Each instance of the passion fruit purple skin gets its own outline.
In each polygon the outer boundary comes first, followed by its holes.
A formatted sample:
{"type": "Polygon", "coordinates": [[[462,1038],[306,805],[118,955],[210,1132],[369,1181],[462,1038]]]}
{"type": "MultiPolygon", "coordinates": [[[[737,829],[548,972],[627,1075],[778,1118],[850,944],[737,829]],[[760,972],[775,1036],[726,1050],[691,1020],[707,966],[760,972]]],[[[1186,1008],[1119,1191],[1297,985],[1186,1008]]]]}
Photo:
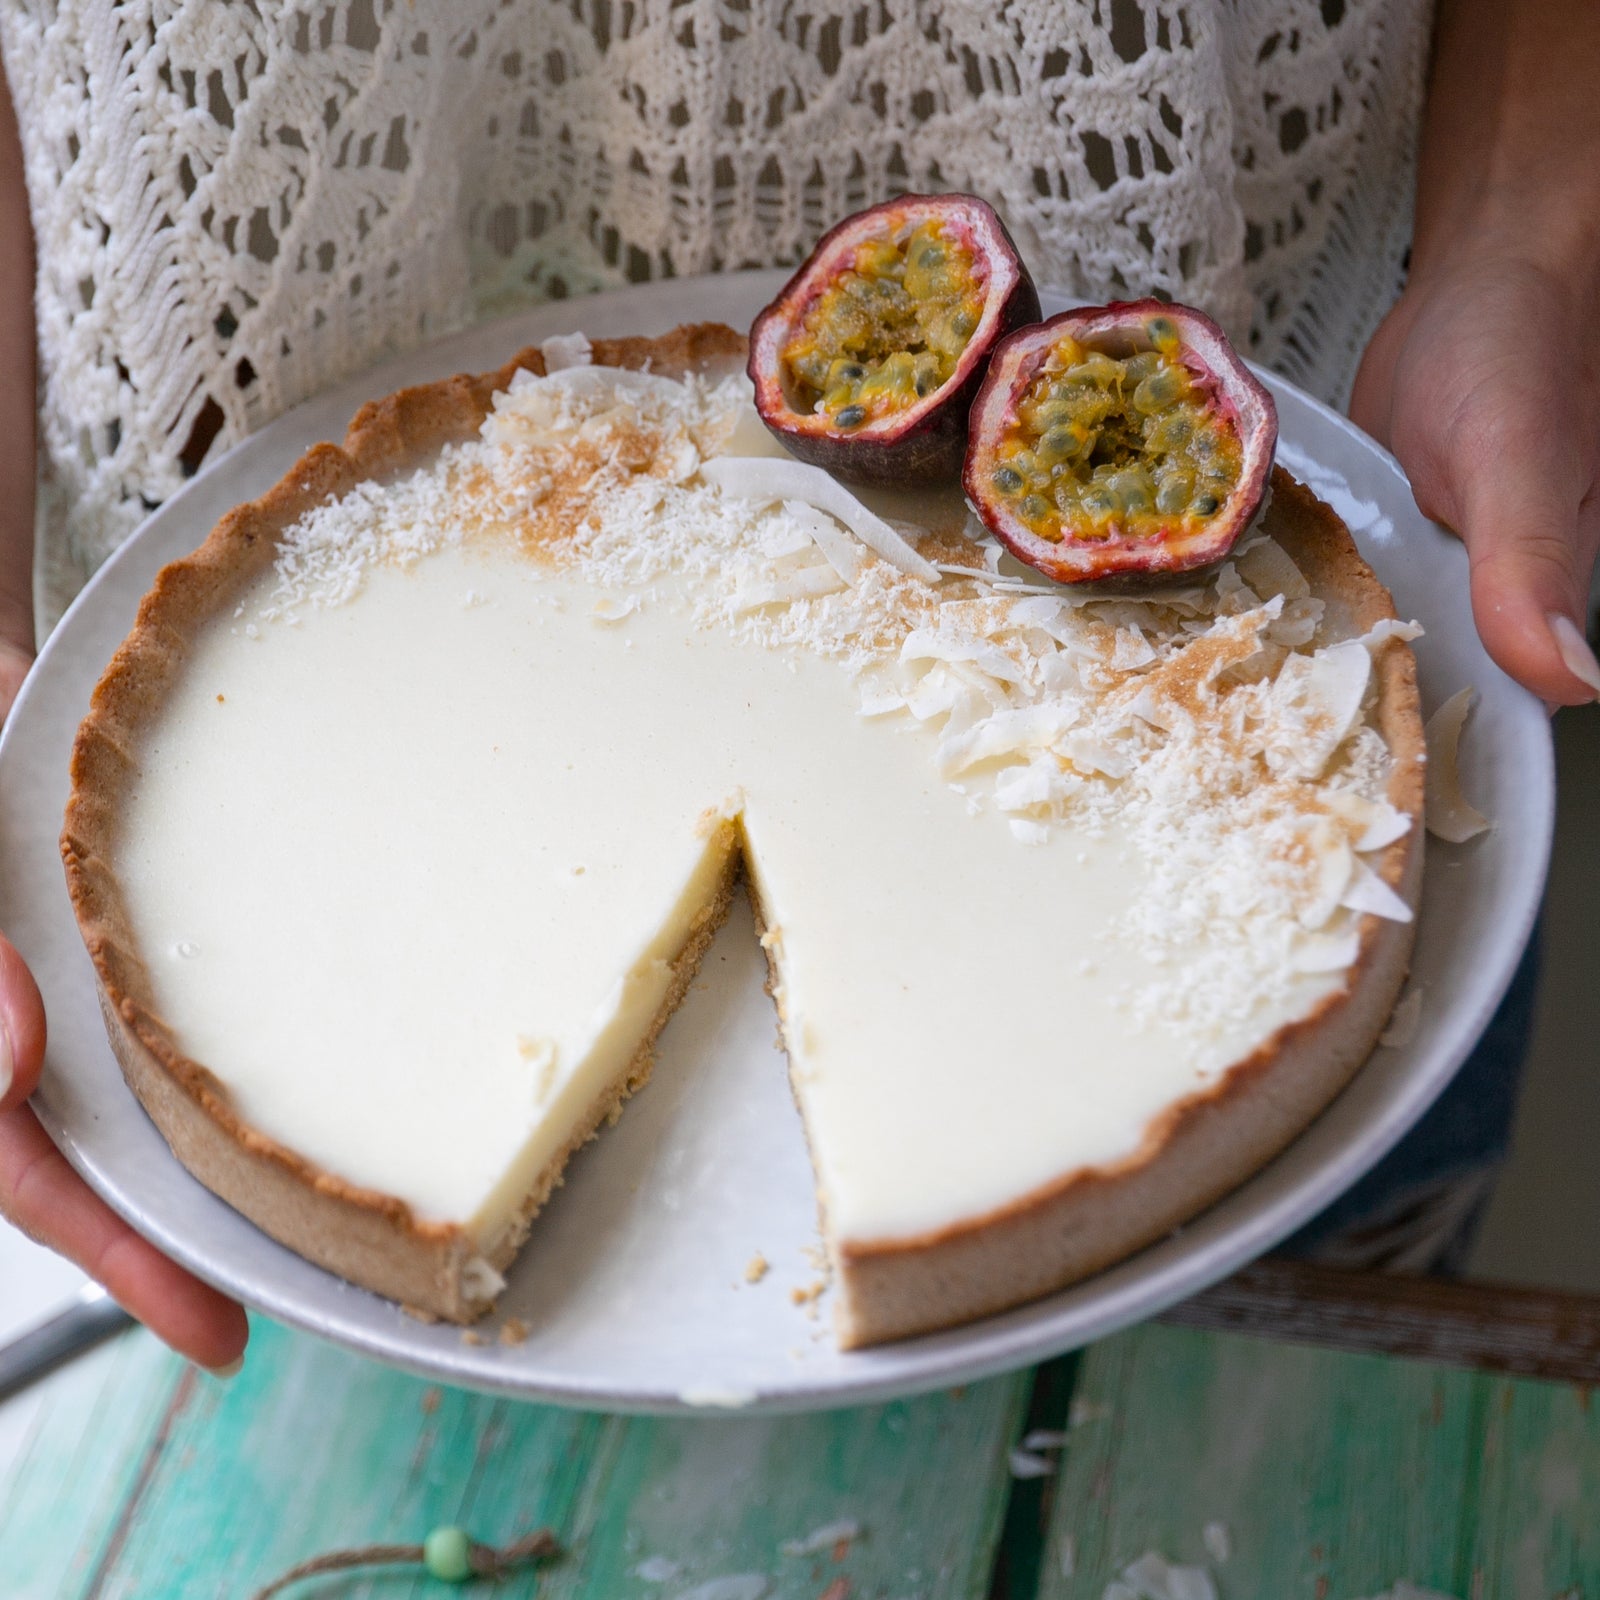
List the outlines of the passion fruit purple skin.
{"type": "Polygon", "coordinates": [[[968,194],[904,195],[846,218],[828,232],[773,302],[756,317],[751,329],[747,370],[755,389],[755,403],[763,422],[792,455],[850,482],[910,488],[956,480],[966,452],[968,416],[994,349],[1006,335],[1040,317],[1038,292],[1007,230],[989,203],[968,194]],[[902,410],[851,429],[840,428],[827,414],[797,408],[783,378],[783,356],[815,300],[853,265],[859,245],[934,219],[969,250],[984,293],[981,316],[949,377],[939,388],[902,410]]]}
{"type": "Polygon", "coordinates": [[[968,447],[961,479],[969,504],[986,526],[1019,560],[1060,583],[1155,580],[1169,574],[1190,574],[1219,565],[1255,518],[1268,492],[1278,433],[1274,399],[1237,354],[1217,324],[1196,309],[1152,299],[1073,309],[1011,335],[996,348],[970,414],[968,447]],[[992,482],[996,448],[1016,422],[1016,409],[1052,348],[1069,335],[1082,347],[1122,359],[1153,346],[1146,326],[1160,317],[1172,322],[1179,335],[1179,357],[1196,386],[1207,395],[1209,413],[1228,425],[1241,446],[1241,464],[1237,482],[1219,511],[1204,521],[1147,514],[1136,531],[1122,526],[1077,532],[1068,524],[1059,543],[1033,532],[992,482]]]}

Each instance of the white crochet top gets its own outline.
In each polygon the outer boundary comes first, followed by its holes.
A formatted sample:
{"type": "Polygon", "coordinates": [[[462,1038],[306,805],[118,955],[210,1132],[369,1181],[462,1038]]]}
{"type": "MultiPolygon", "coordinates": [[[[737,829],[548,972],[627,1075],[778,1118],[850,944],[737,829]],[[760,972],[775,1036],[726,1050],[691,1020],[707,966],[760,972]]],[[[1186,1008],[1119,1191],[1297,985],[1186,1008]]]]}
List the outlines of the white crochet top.
{"type": "Polygon", "coordinates": [[[1364,342],[1396,293],[1409,234],[1413,144],[1431,23],[1429,0],[442,0],[0,0],[0,41],[20,123],[39,257],[43,480],[38,585],[42,628],[94,567],[198,465],[299,399],[395,350],[532,300],[658,277],[797,262],[832,221],[900,190],[969,189],[998,205],[1039,283],[1097,300],[1160,291],[1210,310],[1259,358],[1326,398],[1342,399],[1364,342]]]}

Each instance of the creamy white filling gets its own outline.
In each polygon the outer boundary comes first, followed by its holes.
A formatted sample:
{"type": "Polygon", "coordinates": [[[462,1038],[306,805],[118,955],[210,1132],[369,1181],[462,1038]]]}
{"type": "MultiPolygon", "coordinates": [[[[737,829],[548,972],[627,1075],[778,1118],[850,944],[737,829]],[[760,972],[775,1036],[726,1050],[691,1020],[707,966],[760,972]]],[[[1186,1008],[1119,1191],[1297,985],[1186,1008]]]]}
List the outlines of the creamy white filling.
{"type": "Polygon", "coordinates": [[[331,1171],[492,1239],[537,1174],[624,1066],[666,990],[666,966],[716,882],[714,811],[741,816],[781,964],[789,1050],[831,1226],[847,1240],[911,1235],[995,1208],[1071,1170],[1128,1155],[1153,1116],[1335,987],[1340,974],[1296,979],[1240,1026],[1203,1031],[1131,1026],[1107,980],[1156,977],[1112,927],[1146,870],[1107,834],[1088,840],[1061,828],[1041,850],[1021,849],[997,814],[972,815],[930,762],[930,735],[858,717],[854,686],[833,662],[700,629],[671,595],[604,622],[581,575],[545,575],[514,554],[449,548],[413,570],[374,569],[359,602],[257,629],[218,627],[201,644],[146,756],[119,866],[162,1009],[186,1052],[221,1075],[246,1119],[331,1171]]]}
{"type": "Polygon", "coordinates": [[[831,1231],[844,1242],[918,1236],[993,1211],[1073,1172],[1128,1157],[1156,1118],[1343,985],[1359,911],[1406,915],[1358,859],[1405,827],[1380,798],[1384,756],[1362,724],[1368,642],[1313,644],[1322,610],[1276,545],[1201,588],[1150,605],[1033,593],[986,551],[979,581],[908,563],[883,523],[782,499],[804,483],[698,467],[749,434],[737,394],[578,366],[545,383],[521,381],[476,443],[394,487],[369,485],[305,518],[267,578],[199,642],[144,757],[117,864],[159,1005],[183,1049],[222,1078],[246,1120],[345,1180],[405,1199],[425,1218],[463,1223],[490,1249],[541,1174],[625,1073],[671,985],[671,968],[742,837],[778,962],[786,1041],[831,1231]],[[1192,647],[1241,682],[1195,700],[1192,647]],[[531,555],[519,543],[543,520],[561,536],[531,555]],[[858,522],[897,565],[848,542],[858,522]]]}

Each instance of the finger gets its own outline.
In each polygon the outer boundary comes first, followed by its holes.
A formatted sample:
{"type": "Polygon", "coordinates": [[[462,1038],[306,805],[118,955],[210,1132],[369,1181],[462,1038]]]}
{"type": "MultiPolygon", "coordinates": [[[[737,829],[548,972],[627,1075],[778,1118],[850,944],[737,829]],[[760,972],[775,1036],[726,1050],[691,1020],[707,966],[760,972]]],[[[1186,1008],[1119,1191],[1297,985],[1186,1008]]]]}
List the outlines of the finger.
{"type": "Polygon", "coordinates": [[[0,935],[0,1111],[20,1105],[34,1091],[43,1059],[46,1040],[46,1023],[43,1002],[34,979],[16,949],[0,935]]]}
{"type": "Polygon", "coordinates": [[[1487,651],[1505,671],[1549,704],[1581,704],[1600,698],[1600,666],[1583,638],[1590,576],[1600,544],[1600,518],[1573,477],[1571,461],[1559,459],[1545,438],[1500,436],[1488,449],[1474,449],[1471,461],[1458,456],[1459,481],[1463,483],[1459,529],[1471,557],[1471,590],[1475,619],[1487,651]]]}
{"type": "Polygon", "coordinates": [[[7,717],[32,663],[32,654],[19,647],[0,640],[0,723],[7,717]]]}
{"type": "Polygon", "coordinates": [[[50,1140],[29,1107],[0,1112],[0,1209],[34,1239],[72,1260],[105,1286],[117,1301],[174,1349],[208,1369],[225,1369],[242,1357],[248,1338],[248,1324],[241,1308],[173,1263],[135,1233],[90,1191],[50,1140]]]}

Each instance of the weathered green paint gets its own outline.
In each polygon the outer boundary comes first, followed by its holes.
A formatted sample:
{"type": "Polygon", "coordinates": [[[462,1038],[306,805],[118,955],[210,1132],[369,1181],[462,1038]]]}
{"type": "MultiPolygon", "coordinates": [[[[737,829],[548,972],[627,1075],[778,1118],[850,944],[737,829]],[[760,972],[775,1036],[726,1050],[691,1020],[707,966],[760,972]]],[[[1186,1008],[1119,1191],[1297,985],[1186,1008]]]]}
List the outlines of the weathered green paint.
{"type": "Polygon", "coordinates": [[[146,1334],[122,1336],[46,1379],[46,1392],[30,1439],[0,1490],[0,1593],[12,1600],[62,1600],[85,1592],[99,1567],[113,1558],[119,1530],[125,1527],[142,1472],[159,1453],[158,1442],[187,1368],[146,1334]]]}
{"type": "Polygon", "coordinates": [[[1104,1407],[1072,1430],[1054,1492],[1038,1600],[1096,1600],[1127,1563],[1151,1549],[1173,1561],[1208,1565],[1224,1596],[1345,1600],[1387,1592],[1399,1578],[1469,1600],[1551,1600],[1577,1585],[1593,1595],[1600,1580],[1600,1416],[1591,1417],[1577,1391],[1535,1382],[1511,1382],[1411,1361],[1276,1345],[1259,1340],[1148,1327],[1096,1346],[1083,1360],[1075,1397],[1080,1413],[1104,1407]],[[1232,1553],[1220,1563],[1205,1548],[1202,1529],[1213,1519],[1226,1526],[1232,1553]]]}
{"type": "Polygon", "coordinates": [[[1592,1403],[1590,1391],[1555,1384],[1484,1380],[1483,1431],[1476,1496],[1479,1512],[1470,1545],[1470,1570],[1482,1575],[1480,1592],[1484,1597],[1561,1596],[1579,1588],[1590,1598],[1600,1595],[1600,1408],[1592,1403]]]}
{"type": "MultiPolygon", "coordinates": [[[[140,1333],[121,1341],[116,1356],[53,1395],[15,1477],[24,1492],[0,1517],[5,1600],[237,1600],[305,1557],[342,1545],[420,1541],[434,1525],[457,1522],[488,1543],[506,1542],[543,1524],[554,1527],[569,1550],[564,1560],[493,1589],[505,1600],[538,1593],[556,1600],[668,1597],[727,1573],[762,1573],[773,1600],[811,1600],[841,1577],[855,1595],[983,1600],[1006,1502],[1008,1453],[1029,1391],[1025,1374],[911,1402],[792,1418],[691,1420],[627,1419],[534,1406],[441,1389],[268,1324],[258,1324],[244,1373],[227,1385],[196,1374],[140,1333]],[[846,1519],[863,1529],[842,1551],[786,1557],[780,1545],[846,1519]],[[676,1568],[669,1582],[647,1582],[635,1570],[649,1559],[676,1568]]],[[[438,1596],[441,1588],[420,1572],[327,1579],[342,1600],[438,1596]]]]}
{"type": "MultiPolygon", "coordinates": [[[[772,1600],[1097,1600],[1125,1564],[1147,1550],[1212,1567],[1225,1600],[1350,1600],[1387,1591],[1400,1577],[1469,1600],[1549,1600],[1577,1588],[1600,1595],[1600,1412],[1579,1389],[1153,1326],[1039,1370],[909,1402],[797,1418],[630,1419],[556,1410],[441,1389],[268,1324],[258,1324],[246,1371],[229,1385],[199,1375],[137,1332],[49,1380],[35,1433],[0,1489],[0,1593],[8,1600],[238,1600],[306,1556],[353,1543],[419,1541],[433,1526],[453,1522],[496,1544],[548,1523],[568,1547],[563,1560],[481,1593],[512,1600],[673,1600],[718,1577],[759,1573],[772,1600]],[[1012,1484],[1008,1452],[1028,1428],[1068,1429],[1057,1477],[1012,1484]],[[842,1521],[862,1530],[839,1547],[786,1556],[781,1546],[842,1521]],[[1232,1551],[1223,1563],[1206,1550],[1201,1531],[1213,1519],[1227,1527],[1232,1551]]],[[[416,1570],[389,1570],[307,1584],[302,1600],[439,1600],[448,1590],[416,1570]]]]}

